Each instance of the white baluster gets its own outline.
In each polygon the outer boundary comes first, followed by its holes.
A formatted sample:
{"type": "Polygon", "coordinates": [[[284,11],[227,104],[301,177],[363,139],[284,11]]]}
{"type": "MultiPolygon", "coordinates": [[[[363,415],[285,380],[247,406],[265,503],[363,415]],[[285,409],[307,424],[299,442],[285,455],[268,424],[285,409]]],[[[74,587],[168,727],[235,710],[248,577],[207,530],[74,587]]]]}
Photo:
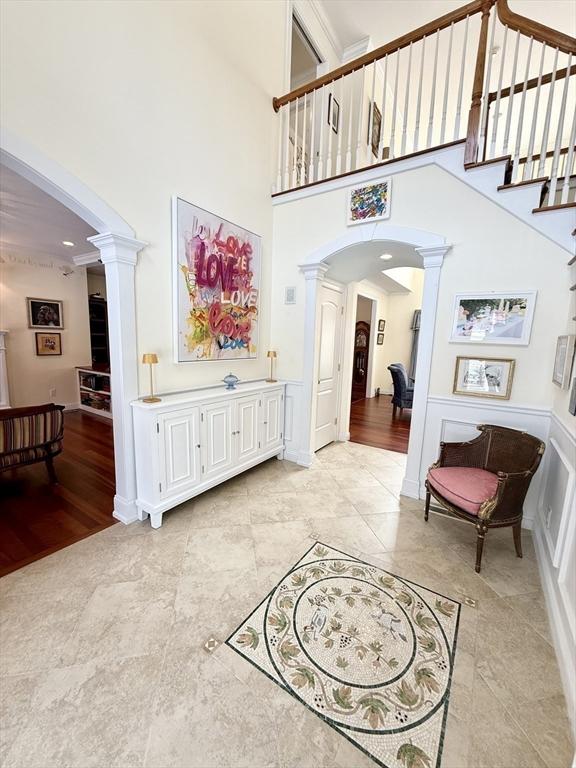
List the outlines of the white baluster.
{"type": "Polygon", "coordinates": [[[541,55],[538,78],[536,88],[534,106],[532,110],[532,121],[527,153],[527,160],[524,166],[523,173],[523,180],[532,179],[532,170],[534,146],[540,96],[543,70],[546,49],[546,45],[542,43],[541,51],[541,55]]]}
{"type": "Polygon", "coordinates": [[[528,50],[521,98],[520,109],[517,121],[517,131],[516,142],[513,159],[512,180],[514,182],[521,179],[518,174],[519,168],[519,161],[521,141],[522,137],[526,95],[528,78],[530,69],[531,56],[533,43],[533,39],[531,36],[528,50]]]}
{"type": "Polygon", "coordinates": [[[276,183],[275,185],[274,192],[278,192],[282,191],[282,145],[283,129],[284,113],[283,108],[281,108],[277,114],[278,126],[277,153],[277,157],[278,163],[276,183]]]}
{"type": "Polygon", "coordinates": [[[549,93],[541,146],[540,157],[537,174],[538,178],[543,175],[546,159],[547,148],[552,106],[554,95],[554,89],[557,70],[559,48],[555,48],[555,53],[549,93]]]}
{"type": "Polygon", "coordinates": [[[431,91],[430,106],[428,131],[426,148],[432,147],[432,139],[434,119],[435,98],[438,55],[440,30],[436,30],[436,40],[434,60],[431,91]]]}
{"type": "Polygon", "coordinates": [[[320,114],[319,127],[319,146],[318,153],[317,176],[317,181],[320,181],[324,179],[324,164],[323,157],[324,135],[326,129],[330,131],[331,129],[327,121],[328,120],[327,103],[325,96],[325,86],[322,86],[320,90],[319,99],[320,114]]]}
{"type": "Polygon", "coordinates": [[[413,145],[413,150],[415,153],[418,149],[419,135],[420,122],[421,104],[422,88],[424,69],[426,39],[426,35],[422,40],[422,51],[421,55],[419,79],[415,120],[415,125],[413,145]]]}
{"type": "Polygon", "coordinates": [[[395,157],[394,143],[395,137],[396,120],[397,110],[398,83],[400,64],[400,52],[399,49],[396,53],[396,65],[395,80],[393,100],[390,147],[390,158],[395,157]]]}
{"type": "Polygon", "coordinates": [[[364,93],[365,71],[365,65],[359,72],[361,73],[359,93],[358,106],[357,137],[357,145],[355,159],[355,170],[361,167],[361,157],[363,136],[362,135],[364,104],[364,93]]]}
{"type": "Polygon", "coordinates": [[[298,97],[295,102],[295,124],[294,128],[293,149],[293,159],[291,173],[291,188],[296,188],[297,170],[297,164],[298,130],[298,123],[299,101],[298,97]]]}
{"type": "Polygon", "coordinates": [[[289,138],[290,130],[290,120],[292,108],[291,102],[283,106],[284,111],[285,109],[284,132],[284,138],[283,142],[284,154],[284,177],[283,190],[289,189],[289,169],[290,147],[290,142],[289,138]]]}
{"type": "Polygon", "coordinates": [[[508,98],[508,107],[505,128],[503,147],[503,155],[506,155],[508,151],[508,147],[510,131],[514,94],[514,89],[516,78],[518,56],[520,36],[520,32],[518,29],[516,37],[516,41],[514,55],[510,90],[508,98]]]}
{"type": "Polygon", "coordinates": [[[314,182],[315,172],[315,138],[318,127],[316,121],[316,111],[317,91],[313,91],[310,95],[311,103],[311,116],[310,139],[309,173],[308,178],[309,183],[314,182]]]}
{"type": "Polygon", "coordinates": [[[386,104],[387,88],[388,55],[386,56],[384,62],[384,78],[383,83],[381,105],[382,117],[377,162],[380,162],[383,158],[383,151],[385,128],[385,122],[387,114],[386,104]]]}
{"type": "Polygon", "coordinates": [[[558,178],[558,168],[560,152],[562,140],[562,135],[566,108],[566,104],[568,97],[568,88],[570,78],[568,74],[571,68],[572,54],[569,54],[568,60],[566,77],[564,79],[564,86],[562,90],[562,97],[559,117],[553,156],[550,180],[550,185],[548,197],[548,201],[549,205],[555,205],[555,200],[558,178]]]}
{"type": "Polygon", "coordinates": [[[570,134],[568,152],[565,160],[563,172],[564,179],[562,187],[561,204],[566,204],[568,200],[570,185],[570,176],[572,172],[574,162],[576,138],[576,110],[574,110],[570,134]]]}
{"type": "MultiPolygon", "coordinates": [[[[489,107],[489,98],[492,66],[495,30],[496,26],[497,13],[495,10],[492,15],[492,27],[490,37],[490,42],[488,52],[488,60],[486,77],[484,83],[484,89],[482,101],[482,108],[480,122],[480,131],[478,147],[478,158],[480,159],[484,157],[486,143],[487,123],[487,119],[489,107]]],[[[466,34],[465,36],[464,50],[466,46],[466,34]]],[[[458,116],[458,124],[460,119],[458,116]]]]}
{"type": "Polygon", "coordinates": [[[454,23],[452,22],[450,26],[449,42],[446,66],[443,103],[441,123],[440,140],[440,145],[444,144],[446,123],[447,108],[448,102],[448,95],[450,75],[450,70],[452,50],[453,34],[454,23]]]}
{"type": "Polygon", "coordinates": [[[354,101],[354,95],[355,73],[351,73],[351,74],[347,81],[349,96],[348,121],[347,149],[346,154],[346,160],[345,169],[347,173],[352,169],[352,120],[354,101]]]}
{"type": "Polygon", "coordinates": [[[299,185],[306,184],[306,171],[307,167],[306,160],[306,151],[307,129],[307,107],[308,95],[304,95],[303,116],[302,143],[302,152],[300,174],[299,185]]]}
{"type": "Polygon", "coordinates": [[[491,144],[490,151],[488,157],[492,158],[496,157],[496,152],[497,132],[501,99],[502,84],[503,78],[504,65],[506,58],[506,51],[508,31],[508,27],[505,25],[503,43],[501,54],[500,67],[498,83],[496,101],[495,101],[493,122],[491,144]]]}
{"type": "MultiPolygon", "coordinates": [[[[462,52],[460,74],[458,93],[453,141],[455,141],[459,139],[461,117],[461,112],[465,66],[467,51],[467,44],[469,24],[469,16],[466,16],[464,38],[462,52]]],[[[491,59],[489,65],[489,70],[491,65],[491,59]]],[[[493,21],[493,30],[495,25],[493,21]]],[[[494,13],[494,18],[497,16],[494,13]]],[[[492,38],[494,33],[492,32],[492,38]]]]}
{"type": "Polygon", "coordinates": [[[373,159],[372,146],[373,141],[374,119],[375,93],[376,71],[377,62],[372,62],[372,82],[369,115],[368,135],[367,158],[367,165],[371,165],[374,161],[373,159]]]}
{"type": "Polygon", "coordinates": [[[401,156],[405,156],[406,146],[406,141],[407,127],[409,104],[409,97],[411,73],[412,55],[412,42],[410,42],[409,49],[408,66],[405,91],[404,112],[403,125],[401,149],[401,156]]]}

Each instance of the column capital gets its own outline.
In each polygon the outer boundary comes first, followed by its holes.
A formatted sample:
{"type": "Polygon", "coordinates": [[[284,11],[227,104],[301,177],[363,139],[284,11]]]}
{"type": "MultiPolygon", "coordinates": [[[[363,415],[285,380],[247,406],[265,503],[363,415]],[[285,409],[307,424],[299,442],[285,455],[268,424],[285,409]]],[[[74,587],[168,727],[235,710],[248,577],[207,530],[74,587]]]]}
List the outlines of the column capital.
{"type": "Polygon", "coordinates": [[[299,268],[304,275],[306,280],[322,280],[329,268],[329,265],[321,262],[317,263],[299,265],[299,268]]]}
{"type": "Polygon", "coordinates": [[[452,248],[452,244],[443,244],[443,245],[428,247],[418,247],[414,249],[422,256],[424,269],[435,267],[439,267],[442,265],[444,257],[448,251],[452,248]]]}
{"type": "Polygon", "coordinates": [[[110,263],[119,262],[136,265],[138,252],[144,248],[148,243],[123,235],[112,233],[104,233],[88,238],[88,241],[94,245],[100,252],[100,258],[103,264],[110,263]]]}

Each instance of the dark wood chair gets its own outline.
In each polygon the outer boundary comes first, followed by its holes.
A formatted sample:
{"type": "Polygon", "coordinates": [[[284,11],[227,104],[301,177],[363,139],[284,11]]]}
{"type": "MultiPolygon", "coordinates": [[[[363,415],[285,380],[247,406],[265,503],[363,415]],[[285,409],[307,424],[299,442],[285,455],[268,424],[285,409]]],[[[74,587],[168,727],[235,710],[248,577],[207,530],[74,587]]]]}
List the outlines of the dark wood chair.
{"type": "Polygon", "coordinates": [[[64,421],[63,416],[64,406],[50,403],[42,405],[3,409],[0,410],[0,471],[38,462],[45,462],[50,482],[55,484],[57,480],[52,459],[62,451],[64,421]]]}
{"type": "Polygon", "coordinates": [[[480,573],[484,541],[488,528],[512,526],[517,557],[522,557],[521,540],[521,525],[523,513],[523,504],[532,478],[538,467],[545,449],[544,443],[528,433],[493,425],[479,425],[480,436],[468,442],[450,443],[440,443],[440,458],[429,469],[426,481],[425,521],[428,521],[431,497],[450,514],[474,524],[477,532],[476,572],[480,573]]]}

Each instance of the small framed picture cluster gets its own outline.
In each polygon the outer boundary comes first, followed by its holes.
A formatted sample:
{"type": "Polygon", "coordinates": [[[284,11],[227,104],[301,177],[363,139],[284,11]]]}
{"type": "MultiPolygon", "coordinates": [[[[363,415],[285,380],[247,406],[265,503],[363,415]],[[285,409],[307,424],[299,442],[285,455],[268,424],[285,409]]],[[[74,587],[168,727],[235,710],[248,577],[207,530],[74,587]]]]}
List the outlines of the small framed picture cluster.
{"type": "Polygon", "coordinates": [[[384,319],[379,319],[378,323],[377,344],[378,345],[383,345],[384,341],[385,321],[384,319]]]}
{"type": "MultiPolygon", "coordinates": [[[[520,291],[464,293],[455,295],[450,338],[450,342],[482,346],[490,345],[513,346],[525,346],[529,345],[537,292],[533,290],[520,291]]],[[[454,394],[506,400],[510,398],[515,368],[515,359],[479,354],[475,356],[456,356],[453,389],[454,394]]]]}
{"type": "Polygon", "coordinates": [[[58,356],[62,354],[61,334],[56,331],[64,329],[63,310],[63,302],[59,300],[45,299],[27,297],[28,327],[32,329],[41,329],[35,333],[35,347],[37,356],[58,356]]]}

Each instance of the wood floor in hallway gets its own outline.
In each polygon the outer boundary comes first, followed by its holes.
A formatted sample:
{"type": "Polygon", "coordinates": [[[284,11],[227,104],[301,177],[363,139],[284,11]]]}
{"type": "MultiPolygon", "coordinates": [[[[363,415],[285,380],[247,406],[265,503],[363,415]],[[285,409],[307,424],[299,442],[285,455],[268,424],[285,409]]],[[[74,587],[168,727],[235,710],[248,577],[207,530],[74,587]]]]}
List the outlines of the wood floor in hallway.
{"type": "Polygon", "coordinates": [[[117,522],[112,518],[113,500],[115,488],[112,422],[80,411],[65,412],[63,452],[53,462],[60,483],[50,486],[44,462],[0,473],[0,576],[7,574],[107,527],[117,522]]]}
{"type": "Polygon", "coordinates": [[[350,441],[370,446],[407,454],[411,419],[411,410],[405,410],[401,418],[398,410],[396,419],[392,418],[391,396],[381,396],[356,401],[351,405],[350,428],[350,441]]]}

